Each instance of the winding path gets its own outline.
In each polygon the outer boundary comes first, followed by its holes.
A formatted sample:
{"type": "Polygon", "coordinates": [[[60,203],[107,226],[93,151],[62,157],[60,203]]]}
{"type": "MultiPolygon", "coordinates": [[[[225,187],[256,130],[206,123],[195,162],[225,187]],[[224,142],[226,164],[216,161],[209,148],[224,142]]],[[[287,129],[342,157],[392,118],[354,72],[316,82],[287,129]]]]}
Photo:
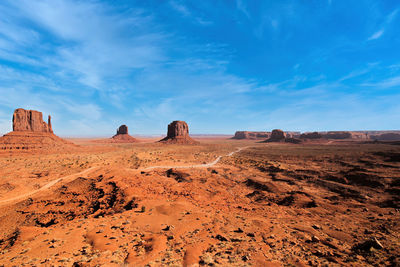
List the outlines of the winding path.
{"type": "Polygon", "coordinates": [[[86,174],[91,171],[100,167],[92,167],[78,173],[72,174],[67,176],[61,177],[50,182],[40,188],[18,196],[2,200],[0,200],[0,207],[9,204],[9,202],[15,202],[24,199],[28,198],[30,196],[45,190],[51,187],[57,183],[61,181],[64,181],[71,180],[78,177],[78,176],[86,174]]]}
{"type": "MultiPolygon", "coordinates": [[[[6,199],[0,200],[0,207],[28,198],[28,197],[45,190],[62,181],[65,182],[86,174],[93,170],[100,168],[98,167],[92,167],[77,173],[62,177],[61,177],[50,182],[40,188],[18,196],[6,199]]],[[[229,157],[248,147],[241,147],[235,151],[231,152],[224,156],[219,156],[213,161],[209,163],[193,165],[183,166],[173,166],[175,165],[167,166],[155,166],[144,168],[139,170],[146,171],[155,169],[174,168],[188,169],[189,168],[207,168],[211,167],[215,165],[220,161],[222,157],[229,157]]]]}
{"type": "Polygon", "coordinates": [[[164,168],[171,169],[169,168],[180,169],[199,168],[207,168],[211,167],[215,165],[220,161],[222,157],[229,157],[234,155],[235,154],[248,147],[242,147],[240,148],[239,148],[235,151],[231,152],[224,156],[219,156],[213,161],[209,163],[193,165],[181,166],[172,165],[168,166],[153,166],[141,169],[139,170],[143,171],[147,171],[157,169],[166,169],[164,168]]]}

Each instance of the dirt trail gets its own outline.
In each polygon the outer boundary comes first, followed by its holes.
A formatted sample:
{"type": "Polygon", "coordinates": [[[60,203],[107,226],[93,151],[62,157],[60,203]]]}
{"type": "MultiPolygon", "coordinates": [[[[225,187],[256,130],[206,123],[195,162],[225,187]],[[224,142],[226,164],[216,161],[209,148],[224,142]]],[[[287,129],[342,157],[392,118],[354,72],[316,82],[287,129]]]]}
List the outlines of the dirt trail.
{"type": "MultiPolygon", "coordinates": [[[[77,176],[83,175],[95,169],[100,167],[91,167],[81,172],[66,176],[62,177],[52,181],[38,189],[9,199],[0,200],[0,207],[12,203],[14,203],[20,200],[25,199],[30,196],[45,190],[51,187],[57,183],[61,181],[68,181],[66,180],[77,178],[77,176]]],[[[223,156],[218,156],[215,160],[209,163],[203,164],[183,166],[173,166],[175,165],[167,166],[154,166],[145,168],[139,170],[148,170],[168,168],[206,168],[211,167],[217,164],[223,156]]],[[[232,156],[242,150],[249,147],[242,147],[234,151],[227,154],[228,157],[232,156]]]]}
{"type": "Polygon", "coordinates": [[[0,201],[0,207],[6,205],[11,203],[9,202],[16,202],[20,200],[24,199],[30,196],[45,190],[51,187],[57,183],[61,181],[66,181],[72,179],[77,178],[77,176],[83,175],[99,167],[92,167],[77,173],[62,177],[52,181],[38,189],[12,198],[1,200],[0,201]]]}
{"type": "MultiPolygon", "coordinates": [[[[168,169],[172,168],[179,169],[198,168],[207,168],[212,167],[218,163],[223,156],[218,156],[215,160],[209,163],[193,165],[181,166],[177,165],[161,166],[153,166],[141,169],[138,170],[145,171],[156,169],[161,169],[168,168],[168,169]]],[[[246,148],[248,148],[248,145],[247,147],[243,147],[239,148],[235,151],[231,152],[224,156],[228,157],[232,156],[237,153],[246,148]]]]}

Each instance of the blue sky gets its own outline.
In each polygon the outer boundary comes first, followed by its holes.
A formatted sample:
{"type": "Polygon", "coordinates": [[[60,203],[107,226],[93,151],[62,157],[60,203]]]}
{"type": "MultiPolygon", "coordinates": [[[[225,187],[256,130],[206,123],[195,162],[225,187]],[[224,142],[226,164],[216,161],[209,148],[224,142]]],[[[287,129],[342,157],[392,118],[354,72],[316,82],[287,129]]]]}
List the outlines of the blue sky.
{"type": "Polygon", "coordinates": [[[127,124],[131,134],[165,134],[168,123],[174,120],[186,120],[192,133],[232,133],[237,130],[270,130],[276,128],[301,131],[324,130],[347,130],[400,129],[400,2],[396,0],[273,0],[147,1],[114,0],[109,1],[38,0],[2,0],[0,6],[0,134],[11,130],[12,111],[19,107],[38,110],[53,116],[53,128],[60,136],[111,136],[120,124],[127,124]]]}

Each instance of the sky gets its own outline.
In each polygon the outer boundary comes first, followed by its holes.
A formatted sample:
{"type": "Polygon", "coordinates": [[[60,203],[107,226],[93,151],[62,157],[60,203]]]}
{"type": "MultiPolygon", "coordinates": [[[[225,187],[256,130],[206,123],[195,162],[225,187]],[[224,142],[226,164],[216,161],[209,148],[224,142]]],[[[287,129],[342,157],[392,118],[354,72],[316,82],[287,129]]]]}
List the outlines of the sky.
{"type": "Polygon", "coordinates": [[[0,6],[0,135],[12,130],[11,118],[15,108],[40,110],[46,118],[50,113],[55,133],[61,136],[112,136],[120,124],[127,124],[131,135],[166,134],[168,123],[174,120],[186,120],[192,134],[232,134],[237,130],[269,131],[276,128],[295,131],[354,130],[400,130],[400,0],[199,0],[185,1],[174,0],[144,1],[118,0],[100,1],[49,0],[1,0],[0,6]]]}

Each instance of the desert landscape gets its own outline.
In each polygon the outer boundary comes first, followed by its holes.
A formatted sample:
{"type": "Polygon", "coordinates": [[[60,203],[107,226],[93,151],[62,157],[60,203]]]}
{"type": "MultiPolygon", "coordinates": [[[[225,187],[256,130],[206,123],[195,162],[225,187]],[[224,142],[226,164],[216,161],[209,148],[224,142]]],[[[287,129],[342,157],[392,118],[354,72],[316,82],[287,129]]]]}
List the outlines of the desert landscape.
{"type": "Polygon", "coordinates": [[[16,109],[13,118],[13,132],[1,137],[0,172],[0,265],[7,266],[207,266],[306,266],[310,265],[395,266],[400,265],[400,143],[393,141],[318,138],[308,139],[286,134],[278,129],[262,135],[267,141],[257,141],[252,137],[239,140],[217,137],[190,139],[188,124],[182,121],[174,121],[168,127],[167,137],[162,140],[151,138],[141,140],[129,136],[126,125],[119,128],[117,141],[84,139],[65,140],[56,136],[50,126],[43,121],[41,112],[16,109]]]}
{"type": "Polygon", "coordinates": [[[0,266],[135,267],[228,267],[379,266],[400,267],[400,0],[316,0],[312,1],[286,0],[200,0],[0,0],[0,266]]]}

